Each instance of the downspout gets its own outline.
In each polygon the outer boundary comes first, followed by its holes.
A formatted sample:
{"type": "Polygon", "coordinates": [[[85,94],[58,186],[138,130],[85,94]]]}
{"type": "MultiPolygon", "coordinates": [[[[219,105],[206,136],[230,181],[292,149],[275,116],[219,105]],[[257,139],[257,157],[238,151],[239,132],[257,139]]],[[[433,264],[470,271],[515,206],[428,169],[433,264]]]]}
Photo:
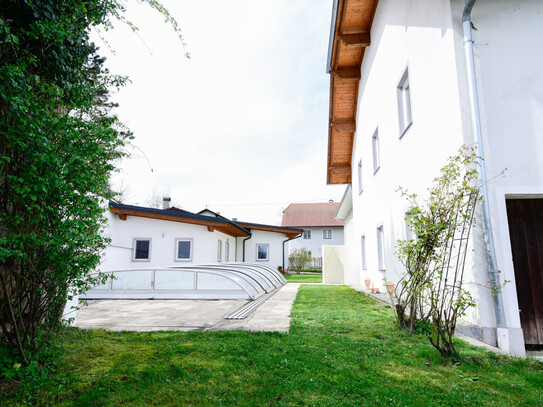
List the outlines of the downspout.
{"type": "Polygon", "coordinates": [[[481,157],[480,168],[480,172],[482,183],[482,220],[488,270],[490,284],[493,292],[492,296],[494,305],[496,320],[498,328],[506,328],[506,323],[501,289],[499,276],[500,272],[497,265],[495,246],[493,237],[489,205],[486,173],[480,115],[474,59],[472,34],[470,17],[472,9],[476,0],[467,0],[463,12],[462,19],[463,23],[464,45],[470,102],[472,121],[472,129],[477,137],[477,152],[479,157],[481,157]]]}
{"type": "Polygon", "coordinates": [[[282,260],[283,273],[285,270],[285,243],[289,241],[294,240],[301,237],[303,234],[303,233],[293,238],[290,238],[283,241],[282,246],[282,256],[283,262],[282,260]]]}
{"type": "Polygon", "coordinates": [[[249,230],[248,229],[249,236],[242,241],[242,249],[243,247],[242,254],[242,262],[245,262],[245,242],[250,239],[252,238],[252,232],[249,230]]]}

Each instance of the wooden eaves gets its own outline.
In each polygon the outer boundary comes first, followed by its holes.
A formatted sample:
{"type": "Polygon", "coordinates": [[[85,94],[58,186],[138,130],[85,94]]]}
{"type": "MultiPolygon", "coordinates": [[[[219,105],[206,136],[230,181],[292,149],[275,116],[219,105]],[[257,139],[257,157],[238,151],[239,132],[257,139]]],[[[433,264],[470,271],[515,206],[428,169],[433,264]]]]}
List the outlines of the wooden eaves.
{"type": "Polygon", "coordinates": [[[280,233],[284,233],[288,239],[292,239],[299,236],[303,233],[303,229],[267,225],[263,225],[244,222],[236,222],[241,226],[246,229],[253,229],[263,231],[275,232],[280,233]]]}
{"type": "Polygon", "coordinates": [[[327,180],[327,184],[342,184],[351,183],[351,165],[354,135],[356,128],[356,120],[359,82],[361,75],[361,66],[364,55],[365,48],[371,44],[370,32],[378,0],[336,0],[334,4],[333,17],[329,49],[328,71],[330,75],[330,97],[327,180]]]}
{"type": "Polygon", "coordinates": [[[221,222],[212,220],[214,218],[209,218],[210,220],[190,217],[186,217],[181,214],[176,216],[172,214],[164,213],[155,213],[132,209],[114,207],[110,205],[109,210],[113,213],[117,214],[121,220],[126,220],[127,216],[132,216],[156,219],[207,226],[210,231],[216,230],[234,237],[247,237],[251,235],[248,232],[230,222],[221,222]]]}

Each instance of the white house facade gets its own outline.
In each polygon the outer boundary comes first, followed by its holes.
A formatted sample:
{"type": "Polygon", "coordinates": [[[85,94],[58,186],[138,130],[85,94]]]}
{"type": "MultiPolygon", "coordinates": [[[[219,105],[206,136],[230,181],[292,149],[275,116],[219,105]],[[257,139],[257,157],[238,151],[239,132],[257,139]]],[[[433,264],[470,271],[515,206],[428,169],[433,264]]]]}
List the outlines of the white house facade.
{"type": "Polygon", "coordinates": [[[276,269],[283,264],[283,243],[301,234],[303,230],[292,228],[232,221],[206,209],[198,214],[174,208],[158,209],[127,205],[110,202],[108,214],[108,226],[105,233],[111,240],[104,253],[100,271],[106,271],[162,267],[174,267],[195,264],[244,262],[261,263],[276,269]]]}
{"type": "Polygon", "coordinates": [[[322,257],[322,250],[323,246],[344,245],[344,239],[343,222],[335,219],[335,215],[340,203],[328,202],[326,203],[305,203],[291,204],[283,211],[282,226],[303,229],[303,234],[299,237],[293,240],[289,241],[289,253],[298,248],[304,248],[310,251],[313,259],[319,264],[322,257]]]}
{"type": "Polygon", "coordinates": [[[360,287],[367,276],[383,290],[384,278],[396,282],[404,269],[394,254],[396,241],[407,237],[408,229],[404,221],[408,203],[397,192],[399,185],[422,196],[447,160],[463,145],[477,144],[484,158],[487,186],[488,222],[484,222],[484,205],[478,205],[466,266],[465,283],[478,303],[462,321],[458,330],[517,355],[524,355],[526,348],[543,346],[543,179],[543,156],[541,146],[543,123],[543,55],[541,49],[543,2],[535,0],[512,2],[501,0],[483,0],[467,2],[457,0],[340,0],[335,2],[329,61],[332,84],[328,169],[328,183],[349,185],[336,216],[345,221],[345,264],[350,264],[343,277],[346,284],[360,287]],[[489,282],[495,261],[502,287],[498,300],[492,295],[489,282]],[[351,111],[343,106],[344,95],[352,95],[351,111]],[[470,68],[470,44],[474,49],[474,77],[470,68]],[[471,94],[479,102],[479,112],[470,101],[471,94]],[[493,239],[494,254],[488,249],[493,239]],[[352,49],[362,50],[357,57],[352,49]]]}

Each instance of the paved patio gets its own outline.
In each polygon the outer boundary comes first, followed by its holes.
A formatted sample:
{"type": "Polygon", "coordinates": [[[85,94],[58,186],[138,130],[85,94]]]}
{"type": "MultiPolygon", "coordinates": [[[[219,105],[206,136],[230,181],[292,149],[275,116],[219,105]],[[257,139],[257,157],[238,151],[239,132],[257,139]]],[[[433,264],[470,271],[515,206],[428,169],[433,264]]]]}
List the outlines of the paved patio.
{"type": "Polygon", "coordinates": [[[245,301],[225,300],[101,300],[93,302],[78,311],[74,325],[80,328],[89,329],[104,329],[114,331],[156,331],[165,330],[188,331],[210,331],[231,330],[288,332],[290,327],[290,313],[300,285],[296,283],[289,283],[284,286],[249,316],[241,320],[227,320],[223,318],[247,302],[245,301]]]}

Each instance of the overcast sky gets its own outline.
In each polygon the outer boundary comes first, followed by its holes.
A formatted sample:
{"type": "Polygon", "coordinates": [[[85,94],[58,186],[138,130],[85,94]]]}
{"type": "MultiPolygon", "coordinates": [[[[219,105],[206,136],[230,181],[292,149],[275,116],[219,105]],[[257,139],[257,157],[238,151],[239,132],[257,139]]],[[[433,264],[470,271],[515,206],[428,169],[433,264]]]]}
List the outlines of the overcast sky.
{"type": "Polygon", "coordinates": [[[99,33],[115,53],[111,53],[96,31],[92,34],[111,72],[129,76],[131,82],[112,98],[120,104],[116,114],[135,134],[130,158],[119,163],[120,171],[113,177],[116,188],[122,183],[127,192],[126,203],[144,205],[154,189],[159,193],[168,191],[176,205],[190,211],[198,211],[207,207],[227,217],[258,223],[280,224],[282,210],[292,202],[340,201],[345,186],[326,186],[329,77],[325,72],[332,0],[222,0],[200,1],[166,0],[162,2],[179,23],[192,58],[186,60],[181,43],[172,28],[164,23],[164,18],[145,4],[128,0],[126,17],[141,29],[135,34],[124,24],[116,24],[116,29],[99,33]]]}

